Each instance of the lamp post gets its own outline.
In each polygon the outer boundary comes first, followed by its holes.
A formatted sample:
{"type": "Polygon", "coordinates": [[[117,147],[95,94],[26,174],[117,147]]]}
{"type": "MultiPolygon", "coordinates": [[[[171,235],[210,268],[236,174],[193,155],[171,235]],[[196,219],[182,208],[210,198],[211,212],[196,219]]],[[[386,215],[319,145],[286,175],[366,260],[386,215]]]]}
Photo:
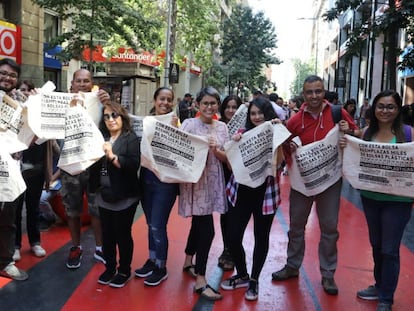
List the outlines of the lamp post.
{"type": "Polygon", "coordinates": [[[300,17],[302,18],[297,18],[297,20],[312,20],[315,26],[315,35],[312,37],[316,40],[314,42],[315,56],[315,65],[314,72],[316,76],[318,73],[318,59],[319,49],[318,51],[319,43],[319,18],[317,17],[310,17],[308,18],[304,17],[300,17]]]}
{"type": "Polygon", "coordinates": [[[166,48],[165,63],[164,82],[164,86],[168,88],[169,82],[169,77],[170,53],[170,43],[171,29],[172,9],[172,0],[168,0],[168,18],[167,25],[166,44],[166,48]]]}
{"type": "Polygon", "coordinates": [[[226,90],[227,95],[230,95],[229,77],[230,71],[230,65],[221,65],[222,70],[226,72],[226,90]]]}

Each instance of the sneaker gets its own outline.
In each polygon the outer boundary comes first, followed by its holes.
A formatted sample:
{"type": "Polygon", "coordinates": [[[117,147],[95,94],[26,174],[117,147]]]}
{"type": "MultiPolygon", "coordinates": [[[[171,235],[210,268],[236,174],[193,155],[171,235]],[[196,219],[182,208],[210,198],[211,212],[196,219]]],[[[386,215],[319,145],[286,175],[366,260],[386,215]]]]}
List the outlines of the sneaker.
{"type": "Polygon", "coordinates": [[[44,250],[40,245],[35,245],[31,247],[31,250],[33,254],[37,257],[44,257],[46,254],[45,248],[44,250]]]}
{"type": "Polygon", "coordinates": [[[221,283],[221,288],[225,290],[232,290],[243,287],[248,287],[249,285],[249,281],[250,279],[248,275],[242,277],[238,275],[236,275],[232,277],[228,279],[227,279],[221,283]]]}
{"type": "Polygon", "coordinates": [[[378,292],[375,286],[373,285],[369,285],[368,288],[361,290],[357,292],[357,297],[366,300],[377,300],[378,298],[378,292]]]}
{"type": "Polygon", "coordinates": [[[69,256],[66,263],[67,268],[71,269],[75,269],[80,267],[81,263],[82,254],[82,250],[80,247],[74,246],[70,248],[70,251],[69,256]]]}
{"type": "Polygon", "coordinates": [[[330,295],[337,295],[338,293],[338,288],[335,282],[334,278],[329,278],[323,277],[321,283],[325,292],[330,295]]]}
{"type": "Polygon", "coordinates": [[[149,259],[148,259],[142,267],[135,270],[135,276],[142,278],[147,277],[153,273],[153,271],[156,267],[155,262],[149,259]]]}
{"type": "Polygon", "coordinates": [[[246,300],[253,301],[258,299],[258,295],[259,287],[258,282],[255,280],[250,280],[248,286],[248,288],[245,294],[245,298],[246,300]]]}
{"type": "Polygon", "coordinates": [[[112,270],[106,269],[100,276],[98,279],[98,283],[101,284],[106,285],[110,283],[114,277],[116,273],[116,271],[112,270]]]}
{"type": "Polygon", "coordinates": [[[98,250],[95,250],[94,256],[95,260],[96,260],[104,264],[106,264],[106,260],[104,259],[104,255],[102,251],[98,250]]]}
{"type": "Polygon", "coordinates": [[[292,268],[287,265],[285,265],[285,267],[278,271],[272,273],[272,280],[279,281],[288,280],[286,279],[298,277],[299,273],[299,270],[294,268],[292,268]]]}
{"type": "Polygon", "coordinates": [[[391,311],[392,309],[392,308],[391,304],[383,303],[379,303],[377,306],[376,311],[391,311]]]}
{"type": "Polygon", "coordinates": [[[148,277],[144,280],[144,284],[150,286],[156,286],[160,284],[160,283],[168,278],[168,274],[166,269],[165,267],[163,268],[156,267],[148,277]]]}
{"type": "Polygon", "coordinates": [[[121,288],[125,286],[125,285],[129,280],[131,275],[129,274],[131,273],[127,274],[117,273],[109,283],[109,286],[117,288],[121,288]]]}
{"type": "Polygon", "coordinates": [[[16,267],[13,262],[9,264],[4,268],[4,269],[0,271],[0,276],[12,279],[18,281],[23,281],[28,279],[28,274],[24,271],[16,267]]]}
{"type": "Polygon", "coordinates": [[[12,260],[16,262],[20,260],[21,260],[21,254],[19,249],[15,249],[12,259],[14,259],[12,260]]]}

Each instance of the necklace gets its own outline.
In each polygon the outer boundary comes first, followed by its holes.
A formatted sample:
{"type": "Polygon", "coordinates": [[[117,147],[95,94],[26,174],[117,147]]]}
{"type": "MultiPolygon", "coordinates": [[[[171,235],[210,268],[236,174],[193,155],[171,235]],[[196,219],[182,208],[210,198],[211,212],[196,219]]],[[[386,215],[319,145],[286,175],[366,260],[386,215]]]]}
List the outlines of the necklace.
{"type": "Polygon", "coordinates": [[[109,140],[109,142],[113,145],[116,140],[119,136],[120,135],[115,135],[117,136],[111,136],[109,140]]]}

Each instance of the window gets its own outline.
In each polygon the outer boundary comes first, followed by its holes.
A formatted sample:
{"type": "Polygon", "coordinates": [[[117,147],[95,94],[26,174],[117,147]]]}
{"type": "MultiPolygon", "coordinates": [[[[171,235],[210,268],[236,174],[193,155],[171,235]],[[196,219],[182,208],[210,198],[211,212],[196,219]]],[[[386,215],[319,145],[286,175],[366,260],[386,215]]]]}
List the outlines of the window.
{"type": "Polygon", "coordinates": [[[44,42],[48,42],[59,35],[60,26],[59,24],[59,20],[58,16],[45,12],[44,19],[44,42]]]}
{"type": "Polygon", "coordinates": [[[0,19],[5,19],[5,4],[2,2],[0,2],[0,19]]]}

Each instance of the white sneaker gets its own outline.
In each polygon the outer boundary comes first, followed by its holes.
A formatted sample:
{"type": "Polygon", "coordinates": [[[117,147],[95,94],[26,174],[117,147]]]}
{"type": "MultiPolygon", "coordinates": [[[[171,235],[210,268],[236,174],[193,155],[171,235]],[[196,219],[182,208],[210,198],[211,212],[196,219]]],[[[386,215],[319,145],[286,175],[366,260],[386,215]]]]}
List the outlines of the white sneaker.
{"type": "Polygon", "coordinates": [[[15,266],[13,262],[9,264],[4,268],[4,269],[0,271],[0,276],[1,276],[15,280],[19,281],[23,281],[28,279],[28,275],[25,271],[21,270],[15,266]]]}
{"type": "Polygon", "coordinates": [[[46,255],[46,251],[39,245],[35,245],[31,247],[31,251],[33,252],[36,257],[44,257],[46,255]]]}
{"type": "Polygon", "coordinates": [[[15,261],[17,261],[21,260],[21,256],[20,251],[19,249],[15,249],[12,259],[15,261]]]}

